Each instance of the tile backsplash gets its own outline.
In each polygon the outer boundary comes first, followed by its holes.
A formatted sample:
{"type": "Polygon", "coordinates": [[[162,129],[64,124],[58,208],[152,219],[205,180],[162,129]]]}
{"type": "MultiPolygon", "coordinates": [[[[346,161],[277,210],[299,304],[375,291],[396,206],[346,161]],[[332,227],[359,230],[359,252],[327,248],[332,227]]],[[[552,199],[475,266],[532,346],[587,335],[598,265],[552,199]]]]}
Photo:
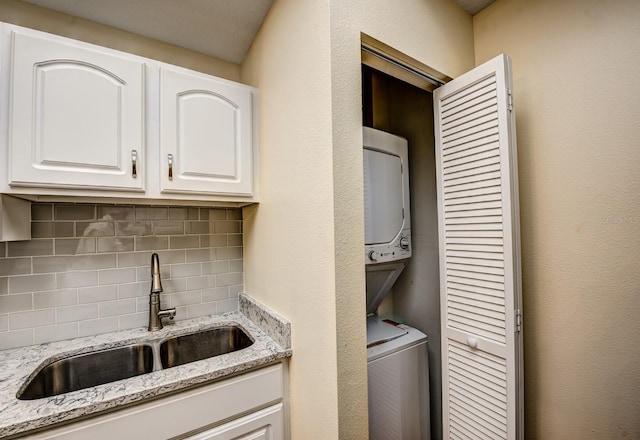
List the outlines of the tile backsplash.
{"type": "Polygon", "coordinates": [[[238,309],[238,295],[243,289],[242,211],[238,209],[82,204],[32,203],[32,240],[0,243],[0,350],[143,326],[148,324],[151,253],[157,252],[160,258],[163,292],[161,299],[163,308],[177,307],[177,320],[238,309]]]}

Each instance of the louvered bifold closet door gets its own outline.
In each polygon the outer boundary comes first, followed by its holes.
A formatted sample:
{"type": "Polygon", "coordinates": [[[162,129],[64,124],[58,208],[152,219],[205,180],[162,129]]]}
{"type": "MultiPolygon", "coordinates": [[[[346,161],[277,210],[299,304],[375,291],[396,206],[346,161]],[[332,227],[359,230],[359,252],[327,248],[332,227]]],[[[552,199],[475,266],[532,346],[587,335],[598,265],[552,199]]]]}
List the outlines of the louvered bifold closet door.
{"type": "Polygon", "coordinates": [[[521,335],[519,324],[520,312],[520,274],[515,136],[511,98],[510,63],[508,57],[502,55],[448,83],[434,92],[441,282],[443,426],[445,439],[521,439],[521,335]]]}

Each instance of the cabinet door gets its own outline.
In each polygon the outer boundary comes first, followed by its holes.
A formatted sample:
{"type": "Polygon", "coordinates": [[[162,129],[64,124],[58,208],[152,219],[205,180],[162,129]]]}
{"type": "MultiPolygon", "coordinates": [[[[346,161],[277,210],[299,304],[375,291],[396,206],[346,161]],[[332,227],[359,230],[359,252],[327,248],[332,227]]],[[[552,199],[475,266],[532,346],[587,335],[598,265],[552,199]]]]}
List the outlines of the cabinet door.
{"type": "Polygon", "coordinates": [[[87,188],[109,190],[144,190],[144,185],[142,160],[144,156],[144,116],[143,111],[144,63],[110,50],[43,33],[10,27],[12,54],[9,152],[10,156],[9,181],[11,186],[87,188]]]}
{"type": "Polygon", "coordinates": [[[163,67],[161,71],[161,121],[160,136],[161,148],[160,167],[162,172],[161,183],[162,192],[241,195],[251,195],[253,186],[252,167],[252,88],[197,73],[163,67]]]}
{"type": "Polygon", "coordinates": [[[283,405],[280,403],[275,405],[212,429],[205,431],[193,436],[188,437],[184,440],[278,440],[283,439],[283,405]]]}

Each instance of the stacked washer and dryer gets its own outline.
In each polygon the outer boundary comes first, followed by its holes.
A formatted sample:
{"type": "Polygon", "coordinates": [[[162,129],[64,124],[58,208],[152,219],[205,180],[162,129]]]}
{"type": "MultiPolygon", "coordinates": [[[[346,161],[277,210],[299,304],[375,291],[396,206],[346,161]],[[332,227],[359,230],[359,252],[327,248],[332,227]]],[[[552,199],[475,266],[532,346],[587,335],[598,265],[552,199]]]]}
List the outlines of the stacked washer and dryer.
{"type": "Polygon", "coordinates": [[[406,266],[411,254],[410,196],[409,187],[408,146],[406,139],[375,129],[363,127],[363,138],[366,282],[367,312],[367,337],[369,426],[370,440],[430,440],[430,435],[427,336],[418,330],[402,324],[380,318],[377,314],[378,308],[406,266]]]}

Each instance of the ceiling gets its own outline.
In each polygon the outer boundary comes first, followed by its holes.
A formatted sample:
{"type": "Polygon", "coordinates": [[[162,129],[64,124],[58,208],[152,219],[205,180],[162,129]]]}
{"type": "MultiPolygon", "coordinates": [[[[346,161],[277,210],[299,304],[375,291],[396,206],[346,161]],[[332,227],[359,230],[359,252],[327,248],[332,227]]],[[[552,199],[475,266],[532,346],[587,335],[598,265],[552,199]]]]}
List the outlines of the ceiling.
{"type": "Polygon", "coordinates": [[[455,2],[471,15],[475,15],[483,9],[495,1],[496,0],[455,0],[455,2]]]}
{"type": "Polygon", "coordinates": [[[238,65],[243,61],[266,15],[271,7],[273,0],[42,0],[22,0],[27,2],[111,26],[120,29],[203,53],[238,65]]]}
{"type": "MultiPolygon", "coordinates": [[[[238,65],[243,61],[259,29],[274,0],[73,0],[22,0],[27,2],[111,26],[120,29],[183,47],[215,57],[238,65]]],[[[495,0],[455,0],[454,1],[472,16],[495,0]]]]}

